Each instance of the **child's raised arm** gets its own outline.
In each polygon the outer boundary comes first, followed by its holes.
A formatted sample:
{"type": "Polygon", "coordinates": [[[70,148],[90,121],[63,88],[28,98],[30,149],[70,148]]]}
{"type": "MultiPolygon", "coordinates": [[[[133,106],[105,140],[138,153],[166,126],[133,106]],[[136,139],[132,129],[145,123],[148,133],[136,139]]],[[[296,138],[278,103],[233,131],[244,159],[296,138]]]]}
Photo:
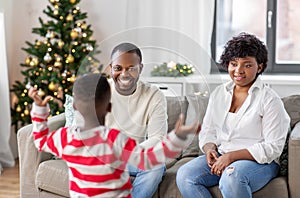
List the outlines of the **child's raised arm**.
{"type": "Polygon", "coordinates": [[[49,100],[51,100],[52,97],[50,96],[46,96],[43,100],[38,94],[37,88],[33,87],[30,87],[28,94],[28,96],[32,98],[36,104],[36,105],[41,106],[46,106],[49,100]]]}

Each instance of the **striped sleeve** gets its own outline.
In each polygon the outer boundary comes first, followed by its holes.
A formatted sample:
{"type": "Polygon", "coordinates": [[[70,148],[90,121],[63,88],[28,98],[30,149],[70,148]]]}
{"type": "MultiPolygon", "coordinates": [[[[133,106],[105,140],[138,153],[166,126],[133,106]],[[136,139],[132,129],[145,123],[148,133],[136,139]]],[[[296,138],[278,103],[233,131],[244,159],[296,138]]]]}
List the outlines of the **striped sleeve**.
{"type": "Polygon", "coordinates": [[[189,142],[182,140],[176,136],[174,130],[162,138],[164,139],[158,142],[155,146],[148,148],[143,147],[134,140],[128,137],[124,134],[119,132],[114,139],[113,146],[114,150],[119,156],[121,160],[143,170],[150,169],[157,165],[164,163],[169,159],[175,158],[181,151],[189,142]]]}
{"type": "Polygon", "coordinates": [[[35,145],[39,151],[42,151],[51,153],[59,157],[61,157],[63,148],[64,148],[67,143],[67,128],[61,128],[55,131],[49,133],[49,129],[47,124],[49,113],[49,109],[48,105],[47,107],[37,106],[34,102],[33,105],[31,112],[31,116],[33,127],[33,136],[35,145]]]}

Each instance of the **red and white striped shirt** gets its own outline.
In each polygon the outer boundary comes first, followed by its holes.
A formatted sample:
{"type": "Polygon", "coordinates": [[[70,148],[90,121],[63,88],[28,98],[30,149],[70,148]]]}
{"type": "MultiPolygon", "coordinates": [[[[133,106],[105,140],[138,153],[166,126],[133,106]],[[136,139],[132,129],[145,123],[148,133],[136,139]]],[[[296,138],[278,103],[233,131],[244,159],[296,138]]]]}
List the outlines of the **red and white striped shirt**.
{"type": "Polygon", "coordinates": [[[39,151],[49,152],[61,158],[67,162],[69,173],[69,187],[71,197],[131,197],[130,193],[132,188],[129,175],[126,169],[126,164],[128,163],[137,167],[142,170],[153,168],[157,165],[164,163],[167,159],[174,158],[188,142],[178,138],[173,131],[164,137],[162,141],[158,143],[153,147],[145,149],[134,140],[128,137],[119,131],[114,129],[110,129],[104,126],[100,126],[86,131],[81,131],[77,128],[71,127],[63,127],[50,133],[47,124],[47,118],[49,114],[48,107],[43,107],[33,104],[31,114],[33,125],[33,135],[35,144],[39,151]]]}

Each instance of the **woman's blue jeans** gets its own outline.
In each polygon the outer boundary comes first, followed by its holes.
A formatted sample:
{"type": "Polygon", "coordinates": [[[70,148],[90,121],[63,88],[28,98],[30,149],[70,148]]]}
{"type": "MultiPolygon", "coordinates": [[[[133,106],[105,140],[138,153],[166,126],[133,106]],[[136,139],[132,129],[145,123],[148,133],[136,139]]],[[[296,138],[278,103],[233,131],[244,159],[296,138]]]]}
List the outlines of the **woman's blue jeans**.
{"type": "Polygon", "coordinates": [[[179,190],[184,198],[196,198],[194,197],[208,198],[212,197],[208,189],[210,187],[217,185],[219,185],[220,190],[224,198],[245,198],[252,197],[252,193],[260,189],[267,184],[270,180],[276,176],[279,170],[279,165],[275,162],[268,164],[259,164],[253,161],[247,160],[239,160],[234,162],[227,167],[224,171],[221,177],[211,174],[209,166],[207,164],[206,155],[202,155],[192,160],[180,167],[179,171],[178,169],[176,180],[179,190]]]}

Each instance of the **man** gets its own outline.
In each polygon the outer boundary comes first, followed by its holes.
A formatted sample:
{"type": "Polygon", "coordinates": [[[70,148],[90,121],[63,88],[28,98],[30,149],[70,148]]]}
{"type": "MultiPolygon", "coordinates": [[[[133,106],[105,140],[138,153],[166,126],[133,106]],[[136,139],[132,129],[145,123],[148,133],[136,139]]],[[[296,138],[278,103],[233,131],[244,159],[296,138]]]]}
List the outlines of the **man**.
{"type": "MultiPolygon", "coordinates": [[[[112,92],[112,111],[106,118],[106,122],[108,126],[121,130],[126,133],[129,137],[133,138],[146,148],[154,145],[163,136],[167,133],[167,120],[166,99],[162,92],[156,87],[138,80],[143,68],[141,51],[138,47],[130,43],[121,43],[113,49],[111,56],[111,62],[110,67],[112,79],[110,81],[112,92]]],[[[166,167],[162,165],[149,171],[143,171],[129,165],[127,167],[131,176],[135,176],[135,179],[133,183],[133,189],[132,196],[138,198],[148,198],[152,197],[162,179],[166,167]]]]}

